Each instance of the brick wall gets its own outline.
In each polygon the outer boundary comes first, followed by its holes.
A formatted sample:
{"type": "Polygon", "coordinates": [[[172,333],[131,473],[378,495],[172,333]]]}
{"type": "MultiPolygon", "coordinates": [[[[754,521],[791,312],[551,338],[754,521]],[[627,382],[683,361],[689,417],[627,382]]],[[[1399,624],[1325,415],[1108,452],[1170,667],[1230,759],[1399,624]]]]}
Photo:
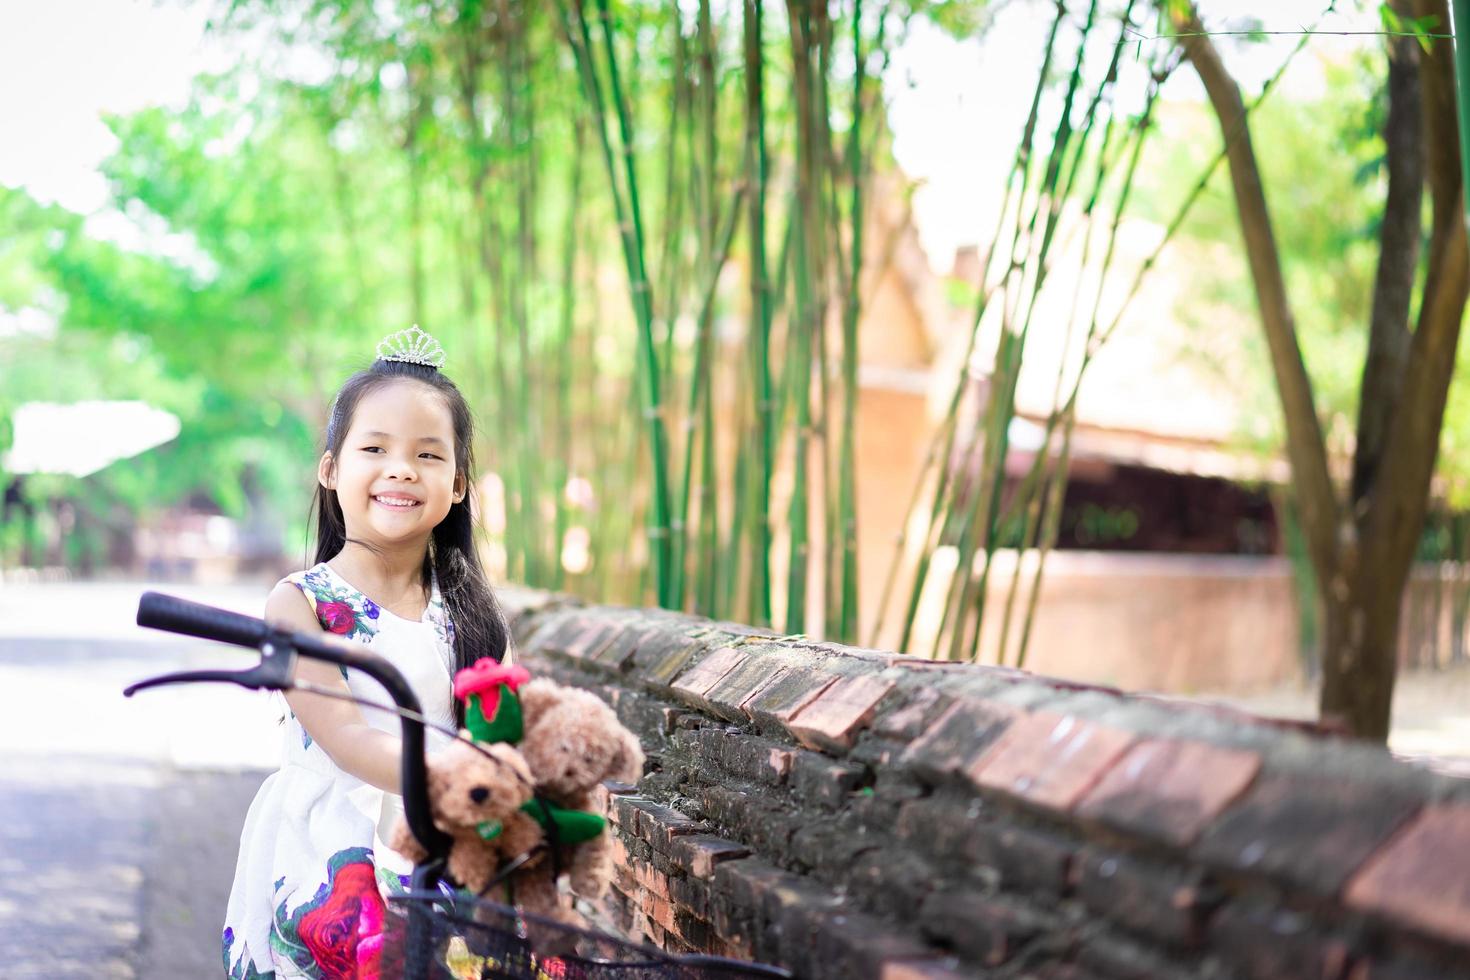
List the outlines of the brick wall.
{"type": "Polygon", "coordinates": [[[758,630],[655,610],[583,607],[546,594],[505,590],[522,660],[535,671],[601,693],[644,741],[650,764],[640,784],[612,797],[620,859],[609,910],[622,926],[668,948],[756,957],[813,978],[1280,978],[1346,980],[1470,977],[1470,784],[1433,774],[1302,725],[1271,723],[1230,711],[1056,681],[1006,669],[939,664],[825,643],[779,639],[758,630]]]}

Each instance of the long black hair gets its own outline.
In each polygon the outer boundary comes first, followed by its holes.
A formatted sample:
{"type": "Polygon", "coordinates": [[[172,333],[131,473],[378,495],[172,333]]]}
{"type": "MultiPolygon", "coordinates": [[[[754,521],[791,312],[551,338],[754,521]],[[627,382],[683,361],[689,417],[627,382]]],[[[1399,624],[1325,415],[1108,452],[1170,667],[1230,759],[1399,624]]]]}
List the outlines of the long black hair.
{"type": "MultiPolygon", "coordinates": [[[[421,577],[427,595],[435,575],[453,630],[455,667],[461,669],[486,656],[502,661],[509,639],[504,619],[482,567],[474,541],[474,517],[471,504],[474,483],[473,418],[467,403],[456,385],[438,369],[430,366],[378,359],[367,369],[353,374],[339,390],[329,414],[324,449],[331,454],[335,467],[359,402],[366,395],[391,385],[412,382],[423,384],[444,398],[453,421],[456,476],[465,479],[466,494],[433,530],[421,577]]],[[[314,565],[335,557],[349,541],[337,492],[317,484],[313,506],[317,527],[314,565]]],[[[455,716],[458,724],[464,723],[462,705],[456,699],[455,716]]]]}

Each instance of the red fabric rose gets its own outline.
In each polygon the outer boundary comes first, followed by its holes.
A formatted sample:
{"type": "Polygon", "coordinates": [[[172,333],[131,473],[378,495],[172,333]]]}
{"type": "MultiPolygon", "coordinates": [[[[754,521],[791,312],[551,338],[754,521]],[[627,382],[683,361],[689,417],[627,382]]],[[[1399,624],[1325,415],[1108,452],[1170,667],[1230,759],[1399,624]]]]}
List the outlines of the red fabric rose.
{"type": "Polygon", "coordinates": [[[335,634],[346,635],[352,631],[355,621],[355,615],[352,608],[348,603],[340,602],[319,602],[317,608],[317,614],[320,621],[326,629],[335,634]]]}
{"type": "Polygon", "coordinates": [[[375,954],[381,943],[369,943],[366,952],[371,965],[370,972],[360,972],[359,946],[372,937],[364,935],[364,927],[381,929],[384,906],[375,882],[373,865],[369,862],[354,862],[342,866],[335,874],[330,893],[321,905],[305,914],[300,921],[298,935],[320,968],[322,980],[377,980],[375,954]]]}
{"type": "Polygon", "coordinates": [[[460,699],[465,699],[471,694],[480,693],[487,718],[493,716],[498,699],[498,686],[504,683],[512,692],[531,678],[526,668],[513,665],[503,665],[488,657],[479,660],[474,664],[457,672],[454,678],[454,695],[460,699]]]}

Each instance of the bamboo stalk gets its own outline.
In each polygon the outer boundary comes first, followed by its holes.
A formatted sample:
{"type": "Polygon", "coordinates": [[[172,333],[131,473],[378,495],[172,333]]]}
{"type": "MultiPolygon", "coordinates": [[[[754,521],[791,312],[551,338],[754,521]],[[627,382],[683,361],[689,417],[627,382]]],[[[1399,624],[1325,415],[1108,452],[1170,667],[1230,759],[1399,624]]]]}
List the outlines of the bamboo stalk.
{"type": "Polygon", "coordinates": [[[747,203],[747,233],[749,241],[751,369],[755,389],[754,440],[755,463],[751,496],[755,506],[751,521],[750,619],[757,626],[771,624],[770,552],[771,546],[770,491],[774,464],[773,397],[769,365],[770,355],[771,303],[765,249],[765,220],[768,180],[763,83],[764,58],[762,47],[762,0],[743,0],[743,36],[746,118],[744,158],[747,184],[752,188],[747,203]]]}

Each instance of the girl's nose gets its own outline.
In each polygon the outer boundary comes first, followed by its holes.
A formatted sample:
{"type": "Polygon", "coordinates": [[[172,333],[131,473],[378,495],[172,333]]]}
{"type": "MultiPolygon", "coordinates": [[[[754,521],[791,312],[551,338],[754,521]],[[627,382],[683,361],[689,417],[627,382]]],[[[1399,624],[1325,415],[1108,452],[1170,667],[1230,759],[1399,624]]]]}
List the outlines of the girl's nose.
{"type": "Polygon", "coordinates": [[[411,462],[407,460],[390,458],[385,467],[385,475],[390,478],[405,479],[416,479],[416,471],[411,462]]]}

